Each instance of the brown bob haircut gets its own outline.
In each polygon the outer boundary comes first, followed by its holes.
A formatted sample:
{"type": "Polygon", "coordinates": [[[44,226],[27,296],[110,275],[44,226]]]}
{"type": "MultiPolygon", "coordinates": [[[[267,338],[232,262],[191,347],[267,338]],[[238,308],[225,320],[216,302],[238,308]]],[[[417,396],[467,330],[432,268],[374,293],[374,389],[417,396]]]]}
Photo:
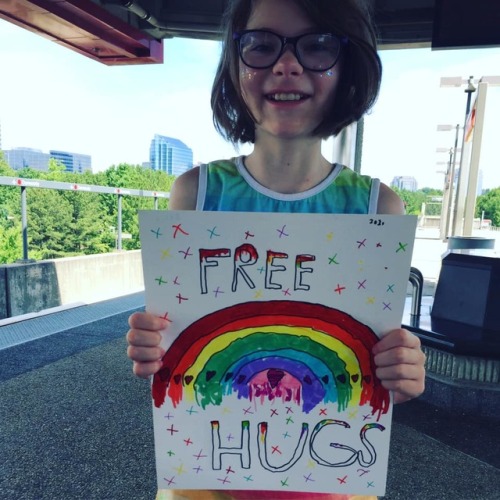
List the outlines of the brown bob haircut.
{"type": "MultiPolygon", "coordinates": [[[[382,71],[381,61],[376,51],[376,35],[367,9],[359,0],[288,0],[295,2],[321,31],[348,38],[348,44],[343,46],[340,61],[336,64],[341,64],[341,75],[335,99],[332,106],[314,132],[315,136],[325,139],[336,135],[348,125],[358,120],[370,109],[377,99],[380,86],[382,71]]],[[[234,144],[251,142],[255,142],[255,123],[245,104],[241,94],[239,80],[239,56],[236,44],[233,39],[233,34],[245,29],[256,0],[230,0],[223,20],[224,32],[222,52],[212,89],[211,100],[214,124],[218,132],[234,144]]]]}

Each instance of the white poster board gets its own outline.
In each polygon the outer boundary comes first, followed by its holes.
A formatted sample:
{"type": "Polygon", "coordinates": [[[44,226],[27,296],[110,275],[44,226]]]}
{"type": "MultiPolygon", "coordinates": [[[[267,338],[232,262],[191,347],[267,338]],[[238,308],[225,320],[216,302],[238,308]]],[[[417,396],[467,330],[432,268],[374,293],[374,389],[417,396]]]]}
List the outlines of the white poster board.
{"type": "Polygon", "coordinates": [[[147,310],[169,321],[162,345],[167,349],[160,372],[154,376],[152,388],[158,487],[162,489],[269,490],[383,495],[385,490],[390,437],[392,406],[390,395],[377,380],[371,350],[381,334],[401,325],[417,218],[410,216],[387,216],[169,211],[140,211],[140,223],[147,310]]]}

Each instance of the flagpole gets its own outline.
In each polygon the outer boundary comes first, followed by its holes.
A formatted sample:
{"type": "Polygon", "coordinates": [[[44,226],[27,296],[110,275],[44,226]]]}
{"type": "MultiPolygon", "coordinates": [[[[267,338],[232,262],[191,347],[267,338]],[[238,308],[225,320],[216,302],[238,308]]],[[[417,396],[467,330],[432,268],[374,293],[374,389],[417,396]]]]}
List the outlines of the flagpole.
{"type": "Polygon", "coordinates": [[[452,219],[454,203],[454,194],[455,172],[456,161],[458,141],[459,135],[460,126],[458,123],[456,126],[455,139],[453,151],[453,155],[451,159],[450,170],[449,174],[450,178],[449,183],[448,197],[448,201],[447,212],[445,216],[446,220],[445,231],[445,235],[442,241],[446,241],[449,235],[450,228],[453,222],[452,219]]]}
{"type": "Polygon", "coordinates": [[[486,100],[488,85],[489,84],[479,81],[477,97],[475,103],[475,123],[470,124],[472,128],[469,132],[472,136],[472,151],[471,156],[469,178],[466,199],[463,232],[464,236],[472,236],[473,224],[477,193],[477,187],[483,128],[486,108],[486,100]]]}
{"type": "Polygon", "coordinates": [[[465,188],[468,182],[470,143],[466,143],[465,139],[466,135],[467,121],[470,111],[472,95],[476,90],[475,86],[473,84],[473,76],[469,76],[467,87],[464,91],[467,95],[467,99],[463,133],[462,144],[462,152],[460,160],[460,168],[456,191],[453,215],[453,225],[452,236],[463,236],[463,229],[465,209],[465,188]]]}

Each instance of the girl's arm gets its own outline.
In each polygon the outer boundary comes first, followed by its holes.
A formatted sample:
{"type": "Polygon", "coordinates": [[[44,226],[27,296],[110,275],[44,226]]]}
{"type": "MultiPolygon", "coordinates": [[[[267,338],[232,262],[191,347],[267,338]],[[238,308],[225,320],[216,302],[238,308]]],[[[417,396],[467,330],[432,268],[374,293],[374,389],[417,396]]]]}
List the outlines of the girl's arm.
{"type": "MultiPolygon", "coordinates": [[[[388,332],[374,347],[373,351],[375,363],[377,367],[376,373],[385,388],[394,392],[394,402],[399,403],[407,401],[420,395],[424,391],[425,379],[425,356],[421,349],[420,339],[406,329],[399,328],[388,332]]],[[[384,214],[405,215],[404,204],[397,194],[385,184],[381,184],[380,189],[377,213],[384,214]]]]}
{"type": "MultiPolygon", "coordinates": [[[[126,336],[128,347],[127,352],[129,357],[133,362],[133,370],[136,376],[146,378],[157,372],[161,367],[161,359],[165,351],[160,347],[161,337],[160,331],[167,328],[168,322],[148,312],[136,312],[129,317],[129,328],[126,336]]],[[[176,179],[171,190],[169,204],[169,210],[194,210],[196,205],[199,169],[195,168],[187,171],[176,179]]]]}

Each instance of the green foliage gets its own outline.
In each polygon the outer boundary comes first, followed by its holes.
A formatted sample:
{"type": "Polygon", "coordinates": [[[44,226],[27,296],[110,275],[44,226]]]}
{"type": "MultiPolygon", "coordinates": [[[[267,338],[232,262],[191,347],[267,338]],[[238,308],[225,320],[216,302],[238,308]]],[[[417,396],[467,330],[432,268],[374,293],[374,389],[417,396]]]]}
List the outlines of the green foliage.
{"type": "MultiPolygon", "coordinates": [[[[140,189],[151,191],[169,192],[175,178],[164,173],[126,164],[121,164],[117,166],[113,166],[104,172],[106,179],[105,184],[111,186],[123,188],[140,189]]],[[[140,249],[138,219],[137,214],[139,210],[150,210],[154,208],[153,199],[129,196],[122,196],[122,232],[132,234],[132,239],[122,240],[122,245],[125,250],[140,249]]],[[[108,214],[117,214],[117,196],[106,195],[102,197],[107,207],[108,214]]],[[[159,199],[158,209],[167,209],[167,199],[159,199]]],[[[113,220],[116,222],[116,215],[113,220]]]]}
{"type": "MultiPolygon", "coordinates": [[[[103,253],[115,250],[118,212],[118,196],[78,191],[27,188],[29,258],[44,259],[76,255],[103,253]]],[[[81,174],[66,172],[64,166],[54,160],[50,161],[47,173],[27,168],[16,171],[12,170],[5,162],[0,153],[0,175],[63,182],[153,191],[169,192],[175,177],[133,165],[123,164],[111,167],[105,171],[94,174],[88,171],[81,174]]],[[[12,262],[22,257],[21,218],[21,198],[20,189],[16,186],[0,186],[0,263],[12,262]]],[[[132,234],[132,239],[122,239],[123,249],[136,249],[140,247],[137,211],[141,209],[153,209],[153,199],[123,195],[121,199],[122,205],[122,232],[132,234]]],[[[168,209],[168,199],[159,199],[158,209],[168,209]]]]}
{"type": "Polygon", "coordinates": [[[0,264],[10,263],[22,258],[22,246],[21,227],[12,225],[8,226],[0,224],[0,264]]]}
{"type": "Polygon", "coordinates": [[[8,220],[12,215],[15,211],[15,207],[19,207],[20,201],[20,190],[16,187],[4,186],[0,186],[0,226],[2,220],[8,220]]]}
{"type": "Polygon", "coordinates": [[[64,164],[53,158],[50,158],[48,165],[48,173],[44,177],[45,180],[50,180],[64,182],[65,180],[66,168],[64,164]]]}
{"type": "Polygon", "coordinates": [[[15,171],[11,168],[5,159],[3,152],[3,151],[0,150],[0,176],[13,176],[15,175],[15,171]]]}
{"type": "Polygon", "coordinates": [[[442,198],[442,191],[437,189],[429,188],[424,188],[413,192],[413,191],[402,190],[398,188],[392,188],[400,197],[404,201],[406,212],[409,215],[422,215],[422,209],[424,202],[426,209],[426,215],[430,216],[435,215],[440,215],[442,206],[440,202],[435,201],[436,198],[442,198]]]}
{"type": "MultiPolygon", "coordinates": [[[[17,255],[16,245],[18,240],[16,235],[17,230],[20,239],[20,228],[16,230],[14,224],[16,208],[20,203],[20,192],[18,188],[14,186],[0,186],[0,263],[12,262],[22,257],[21,253],[17,255]]],[[[5,159],[2,151],[0,149],[0,176],[15,177],[16,173],[8,164],[5,159]]]]}
{"type": "Polygon", "coordinates": [[[110,229],[113,224],[111,215],[104,213],[100,200],[100,195],[96,193],[61,191],[61,196],[64,197],[69,204],[71,211],[71,219],[73,227],[73,234],[74,242],[71,250],[77,254],[85,254],[87,255],[108,252],[114,248],[114,238],[110,229]],[[96,214],[100,214],[97,219],[96,214]]]}
{"type": "Polygon", "coordinates": [[[500,227],[500,188],[496,188],[489,191],[485,194],[478,197],[476,204],[476,210],[475,217],[481,217],[483,210],[484,212],[484,218],[492,220],[492,226],[500,227]]]}
{"type": "Polygon", "coordinates": [[[28,209],[28,238],[31,257],[38,259],[47,259],[61,257],[73,254],[75,246],[75,239],[71,205],[68,201],[64,199],[60,192],[52,189],[33,189],[28,191],[27,201],[28,209]]]}
{"type": "Polygon", "coordinates": [[[23,168],[16,171],[16,175],[21,178],[30,179],[45,179],[47,174],[38,170],[32,168],[28,166],[23,168]]]}
{"type": "Polygon", "coordinates": [[[406,213],[409,215],[419,215],[421,212],[422,203],[425,201],[425,195],[421,192],[415,192],[404,190],[397,188],[392,188],[399,196],[402,200],[405,206],[406,213]]]}

